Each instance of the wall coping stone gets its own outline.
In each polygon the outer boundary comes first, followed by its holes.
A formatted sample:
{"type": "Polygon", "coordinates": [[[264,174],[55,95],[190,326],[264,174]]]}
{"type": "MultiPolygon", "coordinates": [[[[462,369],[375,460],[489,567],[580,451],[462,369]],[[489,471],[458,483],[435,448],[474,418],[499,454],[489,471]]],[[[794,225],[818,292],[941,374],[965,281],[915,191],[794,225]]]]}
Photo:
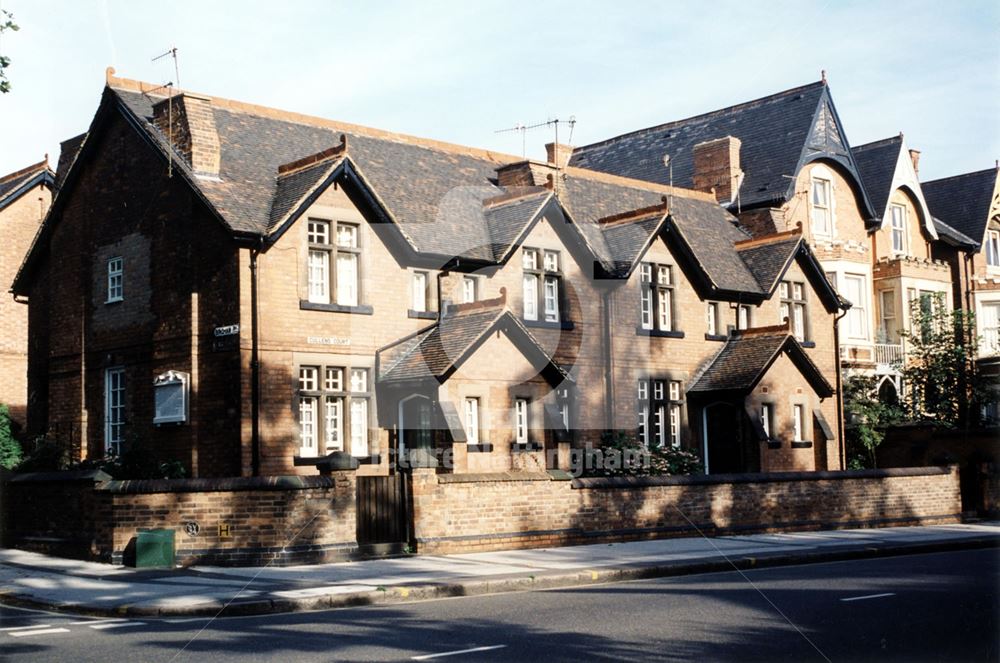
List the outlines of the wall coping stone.
{"type": "Polygon", "coordinates": [[[953,472],[957,465],[942,466],[864,470],[756,473],[676,476],[610,477],[590,477],[574,479],[571,484],[574,489],[603,489],[638,488],[656,486],[731,484],[746,483],[771,483],[784,482],[881,478],[944,475],[953,472]]]}
{"type": "Polygon", "coordinates": [[[438,484],[490,482],[542,481],[551,482],[552,478],[547,472],[521,472],[512,471],[508,472],[486,473],[452,474],[443,474],[437,475],[438,484]]]}
{"type": "Polygon", "coordinates": [[[295,475],[259,477],[203,478],[177,479],[131,480],[107,480],[94,488],[99,491],[117,494],[180,493],[197,492],[235,492],[261,490],[269,491],[302,490],[334,487],[337,474],[333,476],[299,476],[295,475]]]}
{"type": "Polygon", "coordinates": [[[12,475],[8,480],[12,482],[83,482],[87,481],[97,483],[110,481],[112,477],[101,470],[95,469],[89,470],[75,470],[44,472],[21,473],[12,475]]]}

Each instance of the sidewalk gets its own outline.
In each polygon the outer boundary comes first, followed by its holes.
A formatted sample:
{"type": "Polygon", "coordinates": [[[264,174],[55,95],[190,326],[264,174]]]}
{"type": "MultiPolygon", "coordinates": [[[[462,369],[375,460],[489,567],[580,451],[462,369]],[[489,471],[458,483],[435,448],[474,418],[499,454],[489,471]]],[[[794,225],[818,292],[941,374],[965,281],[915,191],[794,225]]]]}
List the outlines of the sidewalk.
{"type": "Polygon", "coordinates": [[[309,566],[240,568],[201,567],[151,571],[57,558],[11,549],[0,549],[0,603],[96,615],[145,616],[247,615],[402,602],[450,596],[472,595],[580,585],[692,573],[817,562],[980,547],[1000,547],[1000,522],[987,523],[700,538],[678,538],[639,542],[442,556],[424,556],[309,566]]]}

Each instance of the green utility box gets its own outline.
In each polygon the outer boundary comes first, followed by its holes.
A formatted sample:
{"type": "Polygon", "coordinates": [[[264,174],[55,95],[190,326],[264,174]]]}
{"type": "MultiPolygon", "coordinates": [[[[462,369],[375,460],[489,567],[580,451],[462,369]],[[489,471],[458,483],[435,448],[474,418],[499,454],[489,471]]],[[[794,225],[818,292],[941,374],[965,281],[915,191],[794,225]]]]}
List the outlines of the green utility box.
{"type": "Polygon", "coordinates": [[[136,539],[135,562],[136,568],[173,568],[175,564],[175,531],[168,529],[155,529],[139,532],[136,539]]]}

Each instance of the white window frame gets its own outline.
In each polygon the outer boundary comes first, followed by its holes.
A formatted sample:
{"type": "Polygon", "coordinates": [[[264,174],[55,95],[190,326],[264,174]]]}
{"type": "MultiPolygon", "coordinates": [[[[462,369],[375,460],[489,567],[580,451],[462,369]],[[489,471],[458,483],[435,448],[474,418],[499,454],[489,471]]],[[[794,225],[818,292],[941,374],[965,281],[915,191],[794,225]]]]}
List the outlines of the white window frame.
{"type": "Polygon", "coordinates": [[[894,203],[890,205],[891,248],[893,255],[904,255],[908,254],[907,230],[907,208],[903,205],[894,203]]]}
{"type": "Polygon", "coordinates": [[[464,419],[467,444],[474,445],[478,445],[480,441],[480,401],[479,397],[465,397],[465,404],[464,419]]]}
{"type": "Polygon", "coordinates": [[[471,303],[478,300],[478,279],[471,276],[464,276],[462,282],[462,303],[471,303]]]}
{"type": "Polygon", "coordinates": [[[763,431],[769,440],[772,436],[772,426],[774,411],[773,403],[762,403],[760,412],[761,424],[763,431]]]}
{"type": "Polygon", "coordinates": [[[542,321],[550,323],[558,323],[561,319],[560,303],[561,297],[561,256],[559,251],[526,247],[522,247],[522,274],[523,318],[527,321],[542,321]]]}
{"type": "Polygon", "coordinates": [[[737,330],[745,330],[750,328],[752,324],[752,313],[750,305],[741,304],[737,306],[737,330]]]}
{"type": "Polygon", "coordinates": [[[515,443],[523,445],[528,443],[529,439],[528,433],[529,427],[529,399],[519,397],[514,399],[514,415],[515,443]]]}
{"type": "Polygon", "coordinates": [[[845,295],[852,304],[846,315],[848,338],[856,340],[869,340],[869,335],[867,313],[869,309],[868,300],[868,280],[865,274],[844,273],[843,278],[845,295]],[[861,301],[854,301],[850,298],[852,281],[858,284],[858,296],[861,301]]]}
{"type": "Polygon", "coordinates": [[[793,404],[792,408],[793,418],[792,424],[793,432],[793,441],[798,442],[804,441],[805,430],[804,409],[804,405],[800,404],[793,404]]]}
{"type": "Polygon", "coordinates": [[[719,335],[719,307],[717,302],[707,302],[706,312],[707,334],[714,336],[719,335]]]}
{"type": "Polygon", "coordinates": [[[883,290],[879,292],[880,324],[880,332],[884,337],[885,343],[897,343],[899,336],[898,318],[896,312],[895,289],[883,290]]]}
{"type": "Polygon", "coordinates": [[[829,237],[834,235],[833,186],[833,181],[830,177],[814,172],[811,177],[809,193],[810,218],[813,234],[820,236],[829,237]],[[816,194],[818,190],[823,191],[825,200],[818,203],[816,194]],[[823,228],[817,224],[817,218],[821,218],[823,222],[823,228]]]}
{"type": "Polygon", "coordinates": [[[323,304],[335,303],[342,306],[358,306],[360,302],[361,264],[361,254],[359,242],[360,228],[358,223],[321,219],[307,219],[307,298],[309,302],[323,304]]]}
{"type": "Polygon", "coordinates": [[[106,303],[111,303],[123,301],[124,297],[124,289],[123,285],[124,271],[124,259],[120,256],[116,256],[108,259],[107,264],[107,294],[106,303]]]}
{"type": "Polygon", "coordinates": [[[985,248],[987,266],[993,268],[1000,268],[1000,231],[996,230],[988,230],[986,237],[985,248]]]}
{"type": "Polygon", "coordinates": [[[126,385],[125,367],[120,366],[106,368],[105,373],[105,415],[104,438],[106,455],[117,455],[121,453],[124,440],[126,385]]]}
{"type": "Polygon", "coordinates": [[[418,312],[426,312],[428,309],[428,272],[422,271],[413,271],[411,281],[411,310],[418,312]]]}
{"type": "Polygon", "coordinates": [[[782,281],[779,288],[780,302],[780,315],[782,320],[789,319],[794,337],[800,342],[804,342],[808,340],[807,322],[808,318],[804,283],[792,281],[782,281]]]}
{"type": "Polygon", "coordinates": [[[673,277],[673,266],[668,264],[644,263],[640,266],[640,328],[646,330],[674,331],[675,325],[673,305],[674,284],[673,277]]]}
{"type": "Polygon", "coordinates": [[[371,401],[370,368],[362,366],[347,367],[342,364],[311,363],[299,365],[296,398],[298,417],[299,454],[303,457],[312,457],[339,451],[347,451],[356,456],[367,456],[369,452],[370,405],[371,401]]]}

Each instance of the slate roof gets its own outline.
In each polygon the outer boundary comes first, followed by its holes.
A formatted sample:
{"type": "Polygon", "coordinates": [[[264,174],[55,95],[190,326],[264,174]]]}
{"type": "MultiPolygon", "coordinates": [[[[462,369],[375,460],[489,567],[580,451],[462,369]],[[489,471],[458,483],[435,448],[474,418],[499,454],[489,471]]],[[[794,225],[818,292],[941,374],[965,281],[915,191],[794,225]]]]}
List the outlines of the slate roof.
{"type": "Polygon", "coordinates": [[[53,181],[53,173],[49,170],[47,160],[38,163],[0,177],[0,209],[11,203],[26,191],[26,187],[30,187],[37,183],[44,181],[51,187],[53,181]]]}
{"type": "Polygon", "coordinates": [[[689,388],[689,392],[737,391],[746,392],[753,389],[781,353],[786,352],[821,397],[833,396],[833,388],[808,356],[794,337],[787,332],[786,327],[745,331],[731,337],[689,388]]]}
{"type": "Polygon", "coordinates": [[[443,381],[452,368],[465,359],[468,353],[474,349],[481,339],[500,326],[504,326],[509,330],[514,330],[542,356],[549,356],[524,326],[503,304],[496,305],[477,306],[448,313],[440,320],[409,338],[380,350],[380,380],[388,382],[418,380],[432,378],[443,381]]]}
{"type": "Polygon", "coordinates": [[[931,213],[952,228],[972,239],[977,243],[981,243],[985,235],[993,195],[1000,170],[993,168],[984,170],[921,183],[921,187],[931,213]]]}
{"type": "Polygon", "coordinates": [[[897,165],[900,151],[903,146],[903,136],[895,136],[890,138],[876,141],[852,148],[852,152],[864,186],[877,211],[881,214],[887,209],[892,192],[891,188],[897,165]]]}
{"type": "Polygon", "coordinates": [[[788,265],[792,261],[802,242],[801,235],[797,234],[788,235],[774,241],[760,243],[755,241],[743,246],[737,245],[737,251],[744,263],[755,278],[762,292],[771,293],[776,288],[778,281],[788,265]]]}
{"type": "Polygon", "coordinates": [[[698,143],[730,135],[741,139],[741,165],[746,174],[740,189],[741,202],[746,207],[783,198],[790,187],[787,176],[794,175],[813,124],[813,120],[826,88],[821,81],[705,114],[648,128],[575,149],[571,157],[570,165],[658,183],[669,183],[670,173],[663,163],[663,156],[670,153],[673,166],[673,184],[690,188],[693,183],[693,147],[698,143]]]}
{"type": "Polygon", "coordinates": [[[982,242],[975,240],[960,232],[936,217],[933,217],[934,226],[941,240],[955,247],[978,250],[982,242]]]}
{"type": "Polygon", "coordinates": [[[61,142],[59,159],[57,165],[55,184],[56,191],[60,188],[65,177],[77,156],[87,136],[86,132],[61,142]]]}

